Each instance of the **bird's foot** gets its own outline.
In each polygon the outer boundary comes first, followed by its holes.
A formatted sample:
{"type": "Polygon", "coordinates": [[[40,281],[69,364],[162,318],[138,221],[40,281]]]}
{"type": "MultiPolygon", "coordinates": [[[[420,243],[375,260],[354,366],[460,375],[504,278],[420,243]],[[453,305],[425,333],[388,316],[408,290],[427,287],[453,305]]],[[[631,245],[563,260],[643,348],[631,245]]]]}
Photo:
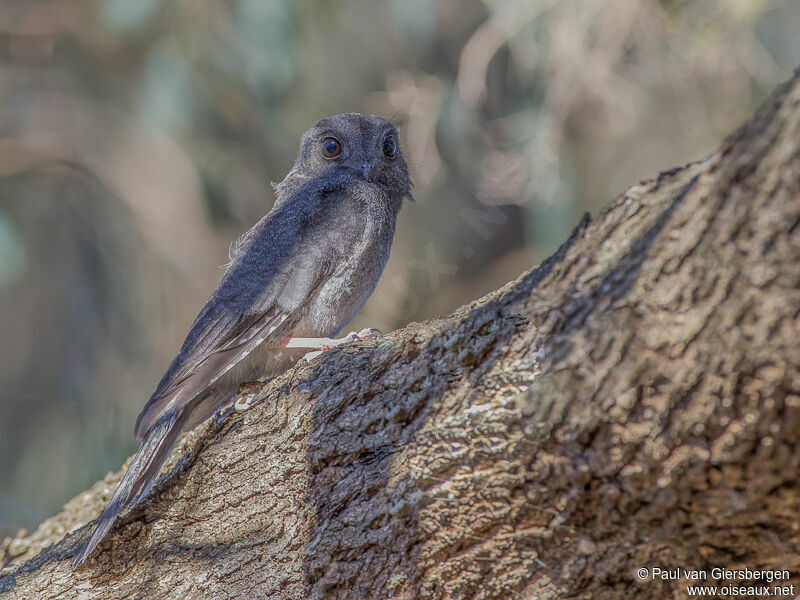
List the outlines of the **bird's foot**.
{"type": "Polygon", "coordinates": [[[357,332],[351,332],[344,337],[340,343],[345,343],[353,341],[360,340],[372,335],[380,335],[383,333],[376,328],[365,328],[357,332]]]}
{"type": "Polygon", "coordinates": [[[238,387],[236,399],[234,405],[234,410],[237,412],[242,412],[248,410],[252,405],[253,400],[263,387],[265,383],[258,381],[253,381],[249,382],[243,382],[238,387]]]}
{"type": "Polygon", "coordinates": [[[358,332],[352,332],[341,338],[290,338],[285,341],[285,347],[292,348],[308,348],[314,350],[304,355],[304,359],[310,362],[326,351],[343,344],[362,339],[375,334],[381,334],[380,330],[373,328],[365,328],[358,332]]]}

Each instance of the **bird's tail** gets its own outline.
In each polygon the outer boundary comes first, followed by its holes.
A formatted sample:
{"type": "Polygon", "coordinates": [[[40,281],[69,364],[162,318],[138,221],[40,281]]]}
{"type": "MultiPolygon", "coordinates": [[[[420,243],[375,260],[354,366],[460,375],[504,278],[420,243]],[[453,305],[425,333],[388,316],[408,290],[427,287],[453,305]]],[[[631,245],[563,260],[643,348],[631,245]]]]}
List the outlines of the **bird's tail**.
{"type": "Polygon", "coordinates": [[[158,474],[161,467],[182,431],[186,420],[186,411],[166,413],[147,433],[140,447],[123,477],[109,504],[100,517],[91,536],[74,556],[72,564],[73,569],[81,565],[108,533],[122,510],[140,497],[146,494],[158,474]]]}

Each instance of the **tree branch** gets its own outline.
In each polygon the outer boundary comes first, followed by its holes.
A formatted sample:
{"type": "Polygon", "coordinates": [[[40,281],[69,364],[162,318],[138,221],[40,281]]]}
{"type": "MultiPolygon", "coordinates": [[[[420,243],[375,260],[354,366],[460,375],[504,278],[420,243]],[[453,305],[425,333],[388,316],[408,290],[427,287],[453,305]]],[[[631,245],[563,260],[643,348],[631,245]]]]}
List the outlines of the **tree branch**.
{"type": "Polygon", "coordinates": [[[186,437],[154,493],[125,517],[84,568],[72,574],[68,560],[112,493],[120,474],[109,476],[72,501],[30,537],[6,543],[0,591],[7,598],[74,597],[99,598],[578,598],[683,597],[687,581],[639,579],[638,568],[788,568],[796,584],[800,566],[800,539],[797,526],[800,399],[800,87],[796,75],[710,157],[632,187],[591,221],[585,218],[558,252],[530,273],[449,316],[331,351],[312,364],[303,363],[266,386],[259,403],[247,413],[225,415],[186,437]]]}

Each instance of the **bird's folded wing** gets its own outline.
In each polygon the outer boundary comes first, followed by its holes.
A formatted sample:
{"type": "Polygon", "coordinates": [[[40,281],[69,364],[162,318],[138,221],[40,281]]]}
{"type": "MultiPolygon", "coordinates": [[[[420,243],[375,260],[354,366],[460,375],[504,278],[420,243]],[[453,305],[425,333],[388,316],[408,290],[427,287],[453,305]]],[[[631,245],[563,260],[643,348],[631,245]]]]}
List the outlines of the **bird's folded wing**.
{"type": "Polygon", "coordinates": [[[180,409],[220,378],[262,343],[270,339],[280,340],[291,334],[293,326],[301,316],[305,305],[360,240],[364,228],[346,227],[336,235],[318,235],[319,230],[329,229],[330,222],[341,221],[343,210],[335,210],[345,198],[337,194],[327,194],[325,207],[316,207],[305,219],[289,218],[280,211],[257,225],[263,229],[242,251],[238,261],[231,266],[214,294],[198,315],[181,349],[137,419],[134,432],[140,438],[167,412],[180,409]]]}

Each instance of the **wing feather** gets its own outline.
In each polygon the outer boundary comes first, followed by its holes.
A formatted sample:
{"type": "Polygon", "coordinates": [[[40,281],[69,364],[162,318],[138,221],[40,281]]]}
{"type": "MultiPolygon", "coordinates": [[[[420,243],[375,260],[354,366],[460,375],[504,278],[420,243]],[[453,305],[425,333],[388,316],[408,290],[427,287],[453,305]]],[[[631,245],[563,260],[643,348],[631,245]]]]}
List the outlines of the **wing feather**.
{"type": "Polygon", "coordinates": [[[214,293],[198,315],[181,349],[137,419],[134,434],[140,438],[166,413],[186,405],[219,379],[258,346],[268,340],[286,338],[302,317],[309,300],[341,262],[342,257],[358,243],[363,227],[353,226],[358,216],[346,194],[339,191],[316,191],[316,201],[300,203],[284,202],[268,214],[245,235],[247,243],[237,248],[236,259],[230,266],[214,293]],[[336,230],[335,236],[319,232],[336,230]]]}

